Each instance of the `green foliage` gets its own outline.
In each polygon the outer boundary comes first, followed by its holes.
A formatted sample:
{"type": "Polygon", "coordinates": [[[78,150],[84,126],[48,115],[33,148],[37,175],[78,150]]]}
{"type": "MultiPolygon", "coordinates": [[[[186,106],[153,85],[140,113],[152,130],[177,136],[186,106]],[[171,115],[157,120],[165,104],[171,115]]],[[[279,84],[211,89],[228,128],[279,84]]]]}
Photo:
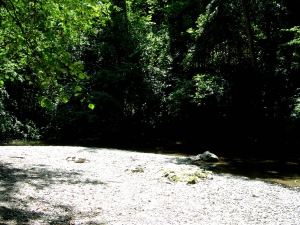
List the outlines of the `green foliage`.
{"type": "Polygon", "coordinates": [[[212,21],[218,12],[218,6],[212,6],[215,5],[217,1],[216,0],[212,0],[206,7],[205,12],[202,14],[200,14],[196,21],[196,29],[190,28],[186,31],[195,37],[195,38],[199,38],[207,28],[208,24],[212,21]]]}
{"type": "Polygon", "coordinates": [[[11,141],[12,140],[18,139],[27,140],[37,140],[41,138],[40,130],[33,121],[27,120],[23,122],[19,121],[14,115],[14,114],[5,108],[5,101],[9,98],[8,94],[5,89],[4,91],[3,85],[1,88],[0,86],[0,121],[0,143],[7,143],[11,141]]]}
{"type": "Polygon", "coordinates": [[[194,101],[197,102],[202,101],[200,100],[211,96],[215,96],[218,100],[222,99],[222,96],[223,98],[227,89],[228,91],[228,85],[226,85],[226,81],[217,76],[209,74],[199,74],[195,76],[194,76],[193,80],[194,80],[196,88],[196,91],[194,97],[194,101]]]}
{"type": "Polygon", "coordinates": [[[101,24],[103,27],[109,18],[110,7],[111,3],[104,1],[93,1],[65,0],[58,3],[54,1],[40,1],[36,2],[16,1],[8,1],[2,0],[0,6],[0,18],[1,22],[0,39],[0,51],[2,63],[0,68],[1,74],[1,83],[6,79],[15,79],[35,85],[41,89],[41,104],[44,108],[52,105],[47,102],[61,101],[66,102],[66,97],[63,92],[63,81],[66,79],[74,80],[88,78],[84,71],[83,62],[79,60],[75,55],[80,54],[80,47],[86,40],[85,36],[86,32],[97,32],[97,30],[93,30],[94,23],[101,24]],[[33,72],[29,74],[19,71],[26,67],[30,67],[33,72]],[[55,93],[50,94],[51,89],[55,89],[55,93]]]}
{"type": "Polygon", "coordinates": [[[12,138],[15,140],[39,140],[41,137],[41,132],[39,128],[37,128],[36,124],[32,121],[28,120],[23,123],[17,120],[16,119],[13,129],[13,134],[12,138]]]}
{"type": "Polygon", "coordinates": [[[93,110],[95,107],[95,105],[93,104],[89,104],[88,107],[93,110]]]}
{"type": "Polygon", "coordinates": [[[0,143],[6,143],[10,141],[12,137],[13,129],[13,118],[5,108],[5,106],[3,102],[9,97],[8,94],[1,84],[0,85],[0,143]]]}
{"type": "Polygon", "coordinates": [[[294,45],[298,45],[296,46],[300,45],[300,26],[295,26],[289,29],[285,29],[284,31],[286,31],[293,32],[294,34],[294,39],[290,41],[287,43],[286,44],[286,45],[290,45],[290,46],[294,45]]]}
{"type": "Polygon", "coordinates": [[[293,48],[292,59],[292,68],[296,70],[300,68],[300,62],[299,64],[300,56],[300,26],[295,26],[289,29],[283,29],[284,32],[293,33],[294,37],[286,43],[285,43],[281,46],[285,47],[288,46],[293,48]]]}
{"type": "MultiPolygon", "coordinates": [[[[280,136],[285,137],[293,131],[280,133],[279,129],[285,131],[284,122],[289,126],[299,118],[299,21],[298,11],[287,1],[262,1],[252,5],[252,1],[179,0],[173,1],[163,0],[95,1],[63,0],[58,3],[52,0],[33,2],[4,0],[0,4],[0,85],[3,95],[0,102],[1,122],[1,139],[18,138],[40,138],[40,134],[54,141],[78,141],[84,144],[122,141],[135,142],[143,141],[148,137],[159,138],[164,137],[190,140],[202,138],[211,148],[210,140],[219,139],[224,141],[239,140],[243,143],[263,143],[262,139],[268,139],[268,143],[280,136]],[[226,132],[229,123],[236,132],[226,132]],[[39,108],[37,102],[31,99],[37,99],[43,108],[39,108]],[[248,132],[256,128],[257,132],[248,132]],[[245,16],[245,10],[250,14],[245,16]]],[[[297,131],[297,125],[292,130],[297,131]]]]}
{"type": "Polygon", "coordinates": [[[175,89],[165,100],[168,106],[168,114],[176,117],[180,115],[182,109],[184,109],[186,105],[187,104],[193,100],[194,88],[193,82],[189,80],[185,80],[185,81],[178,83],[176,87],[173,89],[175,89]]]}

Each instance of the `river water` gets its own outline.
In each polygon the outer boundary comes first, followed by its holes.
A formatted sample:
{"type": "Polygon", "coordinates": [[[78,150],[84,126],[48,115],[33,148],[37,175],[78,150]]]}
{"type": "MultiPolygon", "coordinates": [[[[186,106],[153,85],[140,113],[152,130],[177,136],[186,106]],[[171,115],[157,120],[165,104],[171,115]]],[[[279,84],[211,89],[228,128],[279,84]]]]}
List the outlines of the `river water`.
{"type": "MultiPolygon", "coordinates": [[[[300,187],[300,156],[296,157],[276,157],[272,158],[264,157],[255,157],[247,155],[241,155],[237,156],[231,155],[230,156],[226,155],[217,154],[220,161],[216,163],[205,163],[201,162],[200,165],[206,164],[212,166],[210,170],[216,173],[236,175],[235,176],[247,177],[251,179],[257,179],[266,181],[271,182],[279,183],[285,186],[290,187],[300,187]]],[[[182,157],[192,157],[196,154],[186,154],[179,151],[174,151],[159,149],[161,150],[153,150],[152,152],[157,154],[164,154],[182,157]]],[[[147,152],[151,152],[149,149],[147,152]]],[[[200,155],[203,152],[199,152],[200,155]]]]}

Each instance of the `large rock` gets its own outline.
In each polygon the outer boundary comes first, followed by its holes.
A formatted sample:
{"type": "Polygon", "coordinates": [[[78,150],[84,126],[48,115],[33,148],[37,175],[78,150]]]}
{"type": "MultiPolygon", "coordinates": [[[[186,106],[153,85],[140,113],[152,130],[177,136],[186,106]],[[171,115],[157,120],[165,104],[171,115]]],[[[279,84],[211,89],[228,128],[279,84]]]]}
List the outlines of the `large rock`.
{"type": "Polygon", "coordinates": [[[189,165],[170,165],[165,167],[160,171],[162,172],[162,176],[166,177],[170,180],[174,182],[184,182],[188,184],[195,184],[199,182],[201,180],[208,179],[212,179],[212,173],[211,171],[207,171],[198,167],[199,166],[189,165]]]}
{"type": "Polygon", "coordinates": [[[192,161],[197,161],[212,162],[218,162],[219,160],[219,159],[215,154],[208,151],[206,151],[202,154],[197,155],[195,158],[192,158],[192,161]]]}

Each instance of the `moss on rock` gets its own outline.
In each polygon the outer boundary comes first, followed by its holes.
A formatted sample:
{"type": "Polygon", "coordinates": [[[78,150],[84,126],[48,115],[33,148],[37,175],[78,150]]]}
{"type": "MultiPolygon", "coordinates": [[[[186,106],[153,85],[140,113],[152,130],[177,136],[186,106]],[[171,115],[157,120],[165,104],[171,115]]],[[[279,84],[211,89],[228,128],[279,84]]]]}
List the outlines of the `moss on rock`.
{"type": "Polygon", "coordinates": [[[211,171],[207,171],[196,166],[192,165],[169,165],[169,166],[162,168],[161,171],[163,176],[174,182],[185,182],[188,184],[195,184],[199,182],[201,180],[207,179],[211,179],[212,177],[212,173],[211,171]]]}

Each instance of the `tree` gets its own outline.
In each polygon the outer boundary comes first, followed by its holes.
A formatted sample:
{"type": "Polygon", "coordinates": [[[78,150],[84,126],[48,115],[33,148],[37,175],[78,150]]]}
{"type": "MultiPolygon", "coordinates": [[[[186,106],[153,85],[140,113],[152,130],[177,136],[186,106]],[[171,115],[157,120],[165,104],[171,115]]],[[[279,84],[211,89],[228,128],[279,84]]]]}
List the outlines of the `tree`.
{"type": "Polygon", "coordinates": [[[3,84],[6,79],[17,80],[35,85],[40,92],[40,101],[42,106],[51,108],[56,101],[67,102],[69,97],[63,91],[63,87],[62,83],[66,80],[77,80],[89,78],[84,72],[84,67],[83,62],[79,60],[80,51],[80,47],[85,41],[85,36],[86,32],[96,32],[93,28],[94,23],[105,25],[105,22],[109,19],[110,5],[109,1],[98,1],[88,0],[84,1],[76,0],[62,0],[58,2],[51,0],[30,1],[28,0],[17,1],[11,0],[0,0],[0,19],[1,23],[0,38],[0,48],[1,62],[0,73],[0,84],[3,84]]]}
{"type": "Polygon", "coordinates": [[[247,34],[249,50],[250,54],[250,56],[252,67],[255,71],[256,68],[256,57],[255,53],[253,37],[251,25],[250,18],[248,10],[247,2],[246,0],[242,0],[242,4],[244,20],[246,30],[247,34]]]}

